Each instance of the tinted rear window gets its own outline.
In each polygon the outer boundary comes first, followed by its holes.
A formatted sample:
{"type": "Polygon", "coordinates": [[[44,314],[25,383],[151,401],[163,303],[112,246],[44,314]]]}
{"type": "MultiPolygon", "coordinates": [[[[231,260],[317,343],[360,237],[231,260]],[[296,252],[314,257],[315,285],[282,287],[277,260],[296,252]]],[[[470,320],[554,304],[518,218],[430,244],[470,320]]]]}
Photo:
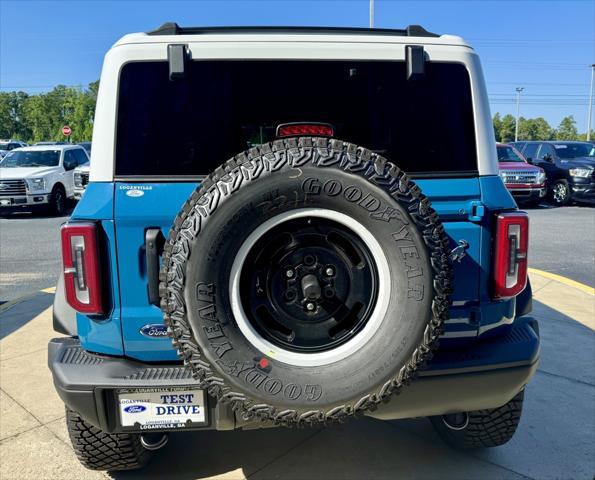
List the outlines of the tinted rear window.
{"type": "Polygon", "coordinates": [[[277,125],[290,122],[324,122],[334,125],[335,137],[364,146],[382,154],[408,172],[415,174],[465,172],[470,174],[477,170],[476,151],[470,83],[467,69],[461,64],[428,63],[426,79],[419,81],[406,81],[405,62],[303,61],[192,61],[188,66],[186,79],[169,81],[167,62],[142,62],[126,64],[122,69],[120,82],[116,158],[116,175],[120,177],[137,176],[200,176],[208,174],[227,159],[253,145],[274,140],[277,125]]]}

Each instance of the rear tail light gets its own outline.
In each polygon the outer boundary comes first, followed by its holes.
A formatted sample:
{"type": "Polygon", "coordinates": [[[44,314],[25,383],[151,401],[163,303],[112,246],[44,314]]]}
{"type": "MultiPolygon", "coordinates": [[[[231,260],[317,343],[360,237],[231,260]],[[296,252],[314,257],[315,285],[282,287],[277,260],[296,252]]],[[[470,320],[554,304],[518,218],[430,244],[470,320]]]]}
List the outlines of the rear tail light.
{"type": "Polygon", "coordinates": [[[103,314],[101,273],[100,268],[98,245],[98,235],[97,226],[92,223],[72,223],[63,225],[61,229],[61,237],[64,272],[64,280],[66,299],[69,305],[79,312],[89,314],[103,314]]]}
{"type": "Polygon", "coordinates": [[[508,298],[518,295],[525,288],[527,281],[528,230],[529,220],[526,212],[516,211],[517,212],[501,213],[496,218],[495,254],[494,258],[493,279],[494,283],[493,294],[495,298],[508,298]]]}
{"type": "Polygon", "coordinates": [[[331,137],[335,134],[332,125],[324,123],[285,123],[287,124],[282,124],[277,127],[276,136],[279,138],[295,136],[302,136],[306,135],[331,137]]]}

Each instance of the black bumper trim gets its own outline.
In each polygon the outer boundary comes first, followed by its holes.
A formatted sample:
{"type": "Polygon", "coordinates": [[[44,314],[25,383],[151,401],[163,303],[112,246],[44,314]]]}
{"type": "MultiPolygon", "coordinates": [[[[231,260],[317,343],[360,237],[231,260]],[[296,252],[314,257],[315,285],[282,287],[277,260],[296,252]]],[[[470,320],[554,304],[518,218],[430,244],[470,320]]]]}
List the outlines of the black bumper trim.
{"type": "MultiPolygon", "coordinates": [[[[393,419],[435,415],[501,406],[512,398],[525,386],[536,370],[539,356],[539,334],[536,321],[528,316],[516,320],[512,330],[507,335],[476,344],[473,348],[439,351],[425,371],[398,395],[368,415],[382,419],[393,419]]],[[[107,432],[123,431],[117,421],[116,390],[124,388],[195,387],[199,384],[182,365],[152,365],[123,358],[92,354],[82,349],[78,338],[64,337],[51,340],[48,349],[48,362],[58,394],[69,408],[78,412],[88,422],[107,432]]],[[[206,395],[208,423],[199,429],[224,430],[253,427],[236,418],[229,405],[220,404],[206,395]]],[[[258,427],[270,426],[259,422],[258,427]]]]}

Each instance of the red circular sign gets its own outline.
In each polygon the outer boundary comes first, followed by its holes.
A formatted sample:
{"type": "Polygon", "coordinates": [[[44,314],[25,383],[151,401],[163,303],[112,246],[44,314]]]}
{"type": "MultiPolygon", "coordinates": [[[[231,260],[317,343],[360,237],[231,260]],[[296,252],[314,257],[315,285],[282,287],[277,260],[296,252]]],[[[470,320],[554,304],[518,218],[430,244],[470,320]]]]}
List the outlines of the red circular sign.
{"type": "Polygon", "coordinates": [[[70,136],[72,132],[71,128],[67,125],[66,125],[62,127],[62,132],[64,136],[70,136]]]}

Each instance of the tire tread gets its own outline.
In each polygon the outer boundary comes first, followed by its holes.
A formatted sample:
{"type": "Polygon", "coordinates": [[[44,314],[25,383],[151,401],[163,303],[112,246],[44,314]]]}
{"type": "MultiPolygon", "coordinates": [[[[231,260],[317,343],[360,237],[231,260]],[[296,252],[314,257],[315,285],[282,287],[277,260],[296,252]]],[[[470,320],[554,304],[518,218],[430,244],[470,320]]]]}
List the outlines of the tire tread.
{"type": "Polygon", "coordinates": [[[330,423],[374,409],[382,402],[386,402],[413,379],[417,370],[423,367],[437,345],[438,336],[442,333],[442,325],[447,316],[452,288],[452,268],[448,253],[448,239],[436,213],[417,185],[402,171],[383,157],[369,150],[340,140],[314,137],[300,137],[280,140],[250,148],[225,162],[206,178],[184,204],[174,222],[164,247],[162,270],[160,276],[161,307],[168,332],[179,355],[203,388],[220,401],[229,404],[244,420],[261,419],[284,425],[330,423]],[[374,391],[348,404],[337,405],[325,410],[311,410],[304,412],[293,410],[279,410],[274,405],[257,404],[245,394],[233,391],[205,359],[195,341],[186,315],[184,299],[184,266],[189,256],[190,240],[198,234],[221,200],[242,185],[274,171],[289,163],[294,169],[306,163],[320,168],[335,167],[362,177],[386,190],[394,200],[403,206],[420,232],[428,249],[434,276],[432,316],[425,329],[422,342],[396,376],[374,391]]]}
{"type": "Polygon", "coordinates": [[[69,436],[76,455],[81,464],[90,470],[109,471],[129,470],[141,468],[146,465],[151,457],[151,452],[145,449],[140,442],[140,436],[136,434],[117,433],[109,434],[86,422],[78,413],[66,408],[66,420],[69,436]]]}
{"type": "Polygon", "coordinates": [[[432,417],[432,422],[437,431],[446,442],[457,448],[466,449],[491,448],[505,444],[513,437],[520,422],[525,391],[521,391],[510,401],[498,408],[473,411],[468,413],[469,422],[465,429],[458,431],[451,430],[443,424],[442,417],[432,417]]]}

